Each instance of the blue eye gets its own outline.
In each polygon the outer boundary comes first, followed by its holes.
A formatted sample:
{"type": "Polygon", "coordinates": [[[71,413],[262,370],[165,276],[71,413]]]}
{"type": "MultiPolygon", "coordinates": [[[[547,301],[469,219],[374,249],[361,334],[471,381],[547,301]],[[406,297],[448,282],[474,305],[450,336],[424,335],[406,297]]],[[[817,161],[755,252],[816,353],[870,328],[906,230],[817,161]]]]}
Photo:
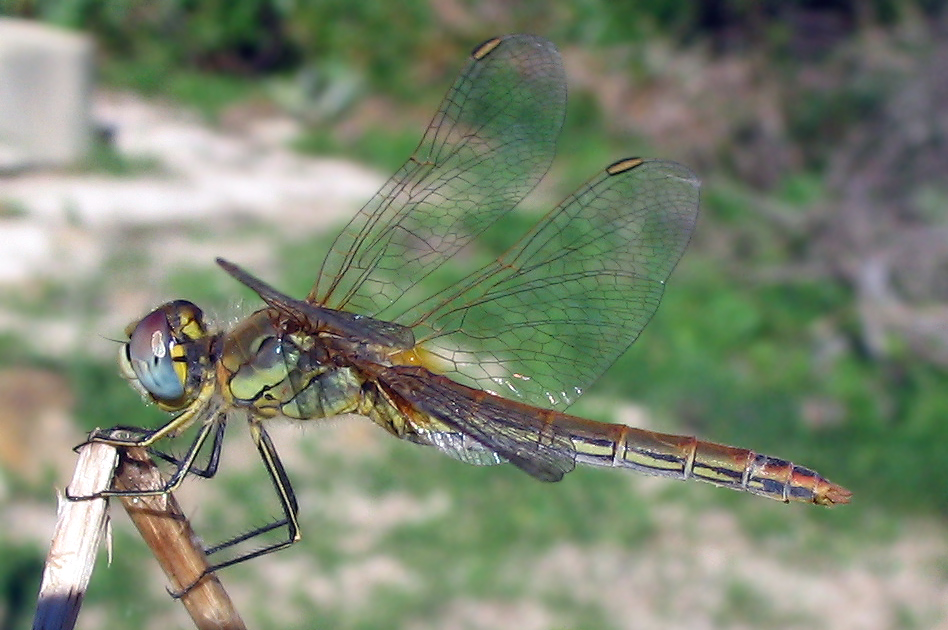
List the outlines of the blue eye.
{"type": "Polygon", "coordinates": [[[158,309],[142,319],[131,333],[126,348],[126,355],[131,366],[142,387],[157,400],[170,402],[181,398],[184,394],[183,376],[175,368],[172,356],[172,348],[175,344],[166,315],[158,309]]]}

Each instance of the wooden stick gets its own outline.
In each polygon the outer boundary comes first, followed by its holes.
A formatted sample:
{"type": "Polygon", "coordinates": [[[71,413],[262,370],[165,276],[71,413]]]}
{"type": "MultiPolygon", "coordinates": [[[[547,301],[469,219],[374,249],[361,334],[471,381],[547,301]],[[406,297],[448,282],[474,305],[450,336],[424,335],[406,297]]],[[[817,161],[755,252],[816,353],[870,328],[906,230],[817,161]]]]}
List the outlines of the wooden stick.
{"type": "MultiPolygon", "coordinates": [[[[60,495],[57,522],[44,569],[33,626],[33,630],[70,630],[74,627],[91,576],[96,554],[108,521],[107,500],[70,501],[60,495]]],[[[72,496],[89,496],[109,488],[118,457],[115,447],[91,442],[80,449],[77,464],[67,492],[72,496]]]]}
{"type": "MultiPolygon", "coordinates": [[[[198,538],[174,497],[170,494],[121,498],[121,502],[171,582],[173,591],[180,592],[187,590],[180,598],[199,630],[245,630],[245,626],[220,582],[214,574],[204,575],[209,566],[198,538]],[[192,587],[199,578],[201,582],[192,587]]],[[[115,488],[119,490],[151,490],[161,488],[164,482],[157,467],[143,448],[123,448],[115,479],[115,488]]]]}

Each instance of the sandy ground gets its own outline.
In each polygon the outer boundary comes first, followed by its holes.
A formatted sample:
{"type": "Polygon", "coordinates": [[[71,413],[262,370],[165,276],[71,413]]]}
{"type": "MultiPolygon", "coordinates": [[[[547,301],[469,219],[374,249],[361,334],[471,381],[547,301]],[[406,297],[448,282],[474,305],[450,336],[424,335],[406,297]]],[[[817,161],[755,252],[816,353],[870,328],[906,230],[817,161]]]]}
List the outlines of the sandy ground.
{"type": "MultiPolygon", "coordinates": [[[[382,184],[381,175],[345,161],[302,157],[283,148],[296,129],[285,119],[250,120],[230,132],[209,128],[187,113],[125,94],[100,94],[96,101],[96,118],[116,129],[117,148],[125,155],[154,161],[155,168],[131,177],[61,173],[27,173],[0,181],[0,291],[8,297],[0,313],[0,328],[22,336],[39,356],[61,357],[76,351],[104,357],[115,350],[99,336],[114,333],[166,296],[155,294],[157,281],[176,265],[213,268],[213,256],[231,257],[262,273],[273,263],[272,234],[257,237],[241,229],[247,222],[269,224],[282,239],[317,231],[342,222],[382,184]],[[77,323],[67,307],[61,312],[29,313],[16,307],[20,295],[26,304],[43,281],[55,286],[107,284],[100,291],[108,306],[77,323]],[[109,284],[120,252],[134,251],[148,259],[149,277],[109,284]]],[[[866,630],[948,627],[948,547],[945,526],[932,520],[907,526],[889,541],[851,548],[845,564],[788,561],[793,550],[772,549],[744,534],[732,514],[713,508],[700,512],[666,504],[657,518],[668,525],[645,551],[564,544],[533,560],[532,598],[501,602],[456,598],[430,619],[398,622],[396,628],[517,628],[521,630],[563,627],[544,601],[563,592],[597,610],[615,628],[756,628],[754,608],[736,618],[725,611],[748,601],[766,601],[766,626],[866,630]]],[[[31,372],[16,368],[0,371],[0,423],[5,429],[0,451],[6,465],[17,468],[17,459],[56,438],[57,449],[67,449],[78,440],[69,418],[72,400],[67,383],[40,369],[31,372]]],[[[429,580],[386,556],[370,556],[331,578],[313,575],[305,560],[288,553],[267,561],[273,584],[293,566],[311,577],[297,584],[309,598],[335,605],[366,606],[376,588],[422,589],[429,580]]],[[[453,508],[444,496],[421,498],[394,493],[379,500],[342,492],[334,500],[334,514],[352,531],[350,545],[364,545],[381,531],[414,518],[431,518],[453,508]]],[[[0,517],[0,526],[12,537],[45,544],[54,517],[45,506],[14,502],[0,517]]],[[[330,446],[358,438],[368,450],[385,437],[354,425],[335,426],[320,441],[330,446]]],[[[647,494],[657,481],[645,480],[635,486],[647,494]]],[[[819,545],[820,532],[811,531],[808,539],[819,545]]],[[[4,484],[0,499],[13,498],[4,484]]],[[[95,628],[94,613],[82,623],[95,628]]]]}

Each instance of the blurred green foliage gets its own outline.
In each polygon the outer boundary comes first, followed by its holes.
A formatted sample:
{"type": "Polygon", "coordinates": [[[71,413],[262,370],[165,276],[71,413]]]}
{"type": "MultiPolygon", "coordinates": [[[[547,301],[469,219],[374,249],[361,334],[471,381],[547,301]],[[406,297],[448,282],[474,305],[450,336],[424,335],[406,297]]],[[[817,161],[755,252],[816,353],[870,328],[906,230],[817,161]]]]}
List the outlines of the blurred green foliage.
{"type": "Polygon", "coordinates": [[[404,60],[422,59],[445,46],[470,46],[470,41],[505,32],[541,32],[561,45],[606,46],[663,37],[681,43],[710,40],[716,49],[763,47],[776,52],[791,44],[792,16],[808,11],[829,14],[838,27],[851,32],[860,26],[896,24],[906,16],[915,14],[938,15],[944,7],[944,0],[833,0],[811,0],[789,3],[778,0],[718,0],[684,4],[671,0],[582,0],[578,2],[548,2],[541,0],[521,0],[509,3],[483,3],[467,0],[456,3],[452,12],[428,0],[411,0],[396,4],[380,0],[353,3],[345,0],[243,0],[234,3],[223,0],[167,0],[146,3],[93,0],[1,0],[0,13],[37,18],[71,28],[81,28],[93,32],[109,53],[158,72],[177,72],[184,69],[251,75],[296,67],[308,60],[339,61],[370,76],[372,88],[412,97],[417,69],[404,60]]]}

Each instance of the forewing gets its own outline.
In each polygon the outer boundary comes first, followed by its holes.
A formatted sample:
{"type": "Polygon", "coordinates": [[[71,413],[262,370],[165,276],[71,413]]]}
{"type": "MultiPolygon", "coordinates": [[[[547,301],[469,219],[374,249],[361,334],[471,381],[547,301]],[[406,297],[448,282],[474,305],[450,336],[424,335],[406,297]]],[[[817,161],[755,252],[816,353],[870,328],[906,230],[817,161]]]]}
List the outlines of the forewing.
{"type": "Polygon", "coordinates": [[[474,273],[454,287],[423,302],[395,321],[412,326],[417,340],[438,357],[432,365],[459,382],[541,406],[564,409],[613,363],[637,337],[658,307],[666,281],[686,247],[697,218],[700,180],[686,168],[674,162],[632,159],[616,163],[565,200],[497,261],[474,273]]]}
{"type": "Polygon", "coordinates": [[[359,340],[366,344],[374,344],[405,350],[413,348],[415,344],[413,333],[409,328],[393,323],[343,311],[339,311],[293,298],[281,292],[232,263],[221,258],[217,258],[217,263],[234,278],[254,291],[271,307],[276,309],[295,322],[300,329],[311,332],[322,330],[332,330],[335,335],[359,340]]]}
{"type": "Polygon", "coordinates": [[[334,242],[307,301],[385,319],[389,313],[405,309],[397,304],[400,299],[413,300],[410,289],[515,205],[533,188],[550,166],[565,110],[566,88],[561,59],[553,44],[541,38],[524,34],[490,40],[477,49],[445,97],[415,153],[354,218],[334,242]]]}

